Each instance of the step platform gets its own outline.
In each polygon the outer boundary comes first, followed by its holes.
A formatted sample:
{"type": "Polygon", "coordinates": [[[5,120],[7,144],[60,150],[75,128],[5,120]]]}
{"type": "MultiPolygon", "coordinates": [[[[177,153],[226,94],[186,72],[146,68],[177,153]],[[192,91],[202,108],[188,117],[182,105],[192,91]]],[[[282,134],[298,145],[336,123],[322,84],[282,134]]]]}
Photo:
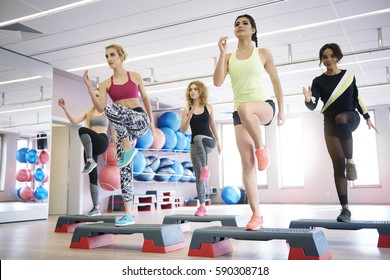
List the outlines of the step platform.
{"type": "Polygon", "coordinates": [[[221,226],[210,227],[197,229],[193,233],[188,254],[189,256],[216,257],[232,252],[233,248],[229,239],[267,241],[277,239],[287,240],[290,249],[288,259],[291,260],[320,260],[331,259],[332,255],[328,249],[328,244],[322,230],[316,229],[303,229],[281,228],[262,228],[257,231],[248,231],[243,227],[221,226]]]}
{"type": "Polygon", "coordinates": [[[319,227],[328,229],[345,230],[375,229],[377,229],[379,236],[377,247],[390,248],[390,221],[381,221],[359,220],[352,220],[349,222],[338,222],[337,220],[325,219],[299,219],[297,220],[291,220],[289,227],[292,228],[314,228],[319,227]]]}
{"type": "Polygon", "coordinates": [[[108,215],[89,216],[83,215],[67,215],[65,216],[59,216],[59,217],[56,224],[55,231],[55,232],[60,233],[65,233],[74,232],[74,229],[79,225],[84,223],[93,222],[115,223],[118,216],[108,215]]]}
{"type": "Polygon", "coordinates": [[[186,246],[183,233],[181,231],[178,225],[146,224],[135,224],[126,226],[118,227],[114,224],[106,223],[97,223],[95,224],[87,224],[76,227],[71,240],[70,248],[90,249],[100,247],[102,247],[114,244],[114,235],[129,235],[137,233],[142,233],[144,237],[144,241],[142,249],[142,252],[166,253],[184,248],[186,246]]]}
{"type": "Polygon", "coordinates": [[[178,214],[174,215],[166,215],[163,220],[163,224],[178,224],[183,232],[190,231],[189,222],[209,222],[220,221],[223,226],[230,226],[241,227],[245,226],[246,220],[245,216],[231,215],[213,215],[201,216],[189,215],[178,214]]]}

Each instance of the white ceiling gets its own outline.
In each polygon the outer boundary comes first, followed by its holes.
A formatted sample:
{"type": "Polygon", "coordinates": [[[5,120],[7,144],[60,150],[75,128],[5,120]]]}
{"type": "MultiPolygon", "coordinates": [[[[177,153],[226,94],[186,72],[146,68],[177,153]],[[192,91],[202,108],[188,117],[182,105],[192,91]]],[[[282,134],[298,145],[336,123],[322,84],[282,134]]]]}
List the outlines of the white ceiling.
{"type": "MultiPolygon", "coordinates": [[[[369,85],[389,83],[390,49],[390,0],[291,0],[287,1],[245,0],[236,1],[230,0],[102,0],[80,7],[21,22],[22,26],[15,26],[26,31],[30,28],[41,33],[7,30],[1,23],[7,21],[60,7],[78,1],[60,0],[1,0],[0,5],[0,47],[66,71],[81,67],[88,67],[91,78],[103,80],[111,76],[111,69],[105,64],[104,47],[112,43],[118,43],[124,46],[130,55],[126,67],[130,70],[140,72],[145,79],[154,79],[151,83],[146,83],[148,93],[151,99],[174,108],[184,107],[184,88],[191,80],[199,78],[208,84],[212,102],[215,106],[218,120],[230,119],[232,95],[229,81],[220,88],[214,87],[211,82],[215,59],[218,55],[217,40],[222,36],[228,36],[231,41],[228,46],[229,51],[234,51],[237,43],[234,39],[233,26],[236,16],[246,13],[252,15],[257,23],[260,47],[270,48],[279,72],[286,101],[287,114],[305,110],[301,94],[302,87],[310,84],[313,78],[321,73],[318,58],[318,50],[326,43],[334,42],[340,45],[345,55],[340,66],[354,71],[365,103],[369,106],[390,103],[389,85],[375,88],[364,88],[369,85]],[[97,64],[103,64],[98,68],[92,68],[97,64]]],[[[14,65],[2,56],[0,51],[0,93],[4,92],[5,97],[0,108],[0,130],[20,130],[26,124],[33,130],[33,123],[50,122],[50,109],[37,109],[15,114],[8,112],[20,103],[34,104],[22,106],[47,106],[51,93],[48,85],[50,81],[47,76],[33,81],[1,86],[1,82],[36,75],[33,70],[18,62],[14,65]]],[[[71,71],[80,77],[84,70],[71,71]]]]}

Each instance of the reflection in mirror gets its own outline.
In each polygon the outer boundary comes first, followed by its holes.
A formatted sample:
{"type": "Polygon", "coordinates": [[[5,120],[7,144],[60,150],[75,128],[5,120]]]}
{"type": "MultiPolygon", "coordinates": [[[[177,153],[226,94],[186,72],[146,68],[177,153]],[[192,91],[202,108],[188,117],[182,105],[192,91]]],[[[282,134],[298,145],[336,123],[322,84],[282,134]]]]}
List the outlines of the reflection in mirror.
{"type": "Polygon", "coordinates": [[[44,150],[49,153],[50,146],[52,93],[53,67],[47,64],[0,48],[0,133],[2,141],[0,147],[1,166],[0,173],[0,223],[14,221],[41,219],[46,219],[48,215],[47,199],[43,200],[37,199],[35,190],[43,184],[47,189],[50,183],[37,180],[33,177],[39,167],[49,171],[49,163],[43,164],[39,162],[39,153],[44,150]],[[29,161],[24,162],[17,158],[21,143],[25,143],[26,149],[31,150],[36,150],[38,154],[37,161],[33,162],[33,152],[29,161]],[[30,170],[30,181],[20,182],[17,178],[19,169],[30,170]],[[31,187],[33,193],[25,199],[20,196],[21,185],[31,187]],[[41,149],[43,140],[45,144],[45,149],[41,149]],[[30,207],[34,207],[34,211],[31,211],[30,207]]]}

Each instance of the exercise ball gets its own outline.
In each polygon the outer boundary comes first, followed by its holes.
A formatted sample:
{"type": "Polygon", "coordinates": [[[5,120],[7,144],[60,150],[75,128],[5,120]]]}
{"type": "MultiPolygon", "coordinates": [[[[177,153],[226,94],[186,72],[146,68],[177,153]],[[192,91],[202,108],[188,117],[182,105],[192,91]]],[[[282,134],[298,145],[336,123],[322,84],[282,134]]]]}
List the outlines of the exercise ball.
{"type": "Polygon", "coordinates": [[[30,169],[27,169],[28,177],[29,175],[28,181],[33,181],[34,179],[34,171],[30,169]]]}
{"type": "Polygon", "coordinates": [[[46,175],[43,169],[41,168],[37,168],[36,170],[35,168],[34,175],[34,179],[37,181],[41,182],[45,180],[46,175]]]}
{"type": "Polygon", "coordinates": [[[226,186],[222,189],[221,196],[222,200],[227,204],[235,204],[239,201],[241,196],[241,192],[239,188],[235,186],[226,186]]]}
{"type": "Polygon", "coordinates": [[[135,173],[139,173],[143,171],[145,169],[146,165],[146,161],[145,157],[142,152],[136,152],[138,153],[134,156],[133,163],[133,172],[135,173]]]}
{"type": "Polygon", "coordinates": [[[162,127],[159,129],[161,129],[165,136],[165,142],[162,148],[167,150],[171,150],[174,149],[177,143],[177,137],[175,131],[170,128],[166,127],[162,127]]]}
{"type": "Polygon", "coordinates": [[[184,161],[180,164],[182,164],[183,168],[192,168],[193,166],[192,162],[188,161],[184,161]]]}
{"type": "Polygon", "coordinates": [[[102,155],[103,158],[106,163],[106,164],[115,165],[116,165],[118,161],[116,155],[116,147],[114,143],[110,142],[106,151],[102,155]]]}
{"type": "Polygon", "coordinates": [[[173,165],[174,163],[174,161],[172,159],[168,158],[163,157],[165,158],[160,158],[160,163],[159,168],[160,168],[173,165]]]}
{"type": "Polygon", "coordinates": [[[34,195],[37,200],[44,200],[48,198],[48,191],[47,189],[42,186],[44,185],[40,185],[34,192],[34,195]]]}
{"type": "Polygon", "coordinates": [[[173,112],[164,112],[158,119],[158,128],[167,127],[173,130],[174,131],[178,131],[180,128],[180,119],[178,114],[173,112]]]}
{"type": "Polygon", "coordinates": [[[45,179],[41,182],[44,183],[49,181],[49,176],[46,172],[45,177],[45,179]]]}
{"type": "Polygon", "coordinates": [[[155,172],[160,166],[160,158],[159,158],[155,156],[148,156],[147,158],[149,162],[150,163],[146,166],[152,167],[150,168],[155,172]]]}
{"type": "Polygon", "coordinates": [[[154,176],[154,180],[157,181],[168,181],[170,178],[173,173],[174,175],[174,169],[171,167],[167,166],[165,167],[160,168],[156,171],[156,175],[154,176]]]}
{"type": "Polygon", "coordinates": [[[175,160],[174,159],[174,163],[171,167],[173,168],[174,172],[170,178],[169,181],[171,182],[175,182],[179,181],[183,174],[184,170],[184,169],[181,163],[175,160]]]}
{"type": "Polygon", "coordinates": [[[35,149],[31,149],[27,151],[26,156],[26,161],[31,164],[35,164],[38,160],[39,159],[38,157],[38,153],[35,149]]]}
{"type": "Polygon", "coordinates": [[[191,170],[187,168],[184,168],[183,172],[183,176],[181,177],[179,181],[182,182],[190,182],[191,177],[193,177],[193,174],[191,170]]]}
{"type": "Polygon", "coordinates": [[[161,129],[157,128],[156,127],[152,133],[153,137],[153,142],[151,146],[150,145],[150,149],[159,150],[164,146],[166,139],[165,140],[165,135],[161,129]]]}
{"type": "Polygon", "coordinates": [[[29,186],[25,186],[23,187],[22,187],[19,194],[22,199],[28,201],[32,200],[34,197],[34,190],[29,186]]]}
{"type": "Polygon", "coordinates": [[[136,147],[140,149],[149,149],[153,143],[154,141],[154,137],[150,128],[149,128],[144,135],[141,136],[137,138],[137,140],[136,147]]]}
{"type": "Polygon", "coordinates": [[[101,187],[102,188],[109,191],[114,191],[120,189],[120,169],[115,165],[107,165],[100,170],[98,178],[99,178],[99,183],[101,187]]]}
{"type": "Polygon", "coordinates": [[[187,141],[186,137],[182,132],[178,131],[176,133],[177,142],[175,147],[174,148],[175,151],[184,151],[186,147],[187,143],[187,141]]]}
{"type": "Polygon", "coordinates": [[[39,160],[41,164],[46,164],[49,160],[49,153],[46,151],[44,150],[40,152],[39,155],[39,160]]]}
{"type": "Polygon", "coordinates": [[[22,148],[18,150],[17,149],[16,157],[17,161],[19,161],[21,163],[25,163],[27,162],[26,158],[26,154],[28,150],[28,148],[22,148]]]}
{"type": "Polygon", "coordinates": [[[146,166],[144,170],[140,173],[136,175],[135,173],[134,175],[134,179],[140,181],[149,181],[153,180],[154,176],[155,176],[155,172],[153,170],[150,166],[146,166]]]}
{"type": "Polygon", "coordinates": [[[28,170],[26,169],[21,169],[17,171],[16,176],[16,180],[19,182],[23,182],[30,181],[30,174],[28,170]]]}

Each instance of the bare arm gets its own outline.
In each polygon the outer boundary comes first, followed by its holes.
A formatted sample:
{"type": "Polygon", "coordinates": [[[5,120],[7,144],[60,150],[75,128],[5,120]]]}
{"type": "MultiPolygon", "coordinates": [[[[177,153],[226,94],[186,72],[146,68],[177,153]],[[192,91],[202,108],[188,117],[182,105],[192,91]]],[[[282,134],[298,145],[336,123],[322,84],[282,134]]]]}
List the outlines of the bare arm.
{"type": "Polygon", "coordinates": [[[280,80],[275,66],[273,57],[271,53],[268,49],[261,48],[259,51],[260,56],[264,61],[264,67],[266,71],[269,75],[272,83],[274,92],[278,105],[278,125],[282,125],[285,122],[284,107],[283,93],[280,80]]]}
{"type": "Polygon", "coordinates": [[[230,55],[231,54],[227,54],[227,37],[221,37],[218,42],[218,46],[220,51],[220,54],[214,71],[213,78],[213,82],[215,86],[220,87],[223,83],[225,79],[228,72],[228,63],[230,55]]]}
{"type": "Polygon", "coordinates": [[[88,76],[88,71],[85,71],[83,77],[84,81],[86,85],[92,101],[97,111],[101,113],[104,112],[104,107],[106,106],[107,98],[107,93],[109,86],[110,82],[109,79],[108,79],[101,83],[101,84],[98,89],[94,88],[91,81],[88,76]]]}
{"type": "Polygon", "coordinates": [[[138,73],[134,73],[134,75],[136,75],[138,82],[138,87],[143,103],[147,113],[149,117],[150,123],[150,129],[153,131],[155,129],[153,116],[152,112],[151,103],[144,86],[142,76],[138,73]]]}
{"type": "Polygon", "coordinates": [[[87,112],[83,112],[81,115],[74,117],[69,111],[66,106],[65,101],[65,100],[61,98],[61,99],[58,100],[58,104],[64,111],[67,117],[72,124],[78,124],[85,120],[86,118],[87,112]]]}

